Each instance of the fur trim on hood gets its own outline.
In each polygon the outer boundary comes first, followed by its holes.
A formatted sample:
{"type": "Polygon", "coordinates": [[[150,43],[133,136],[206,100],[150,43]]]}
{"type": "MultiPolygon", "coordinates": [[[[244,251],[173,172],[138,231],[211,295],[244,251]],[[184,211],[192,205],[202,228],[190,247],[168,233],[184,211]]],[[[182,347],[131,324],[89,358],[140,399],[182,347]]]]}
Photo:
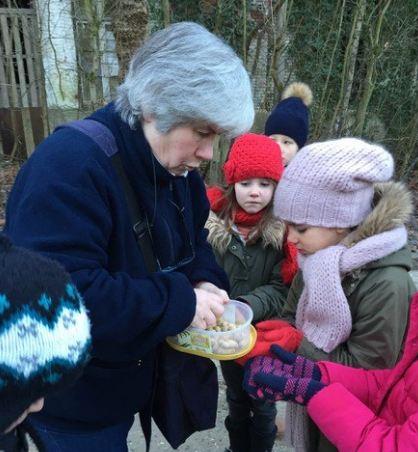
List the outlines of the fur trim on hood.
{"type": "Polygon", "coordinates": [[[375,184],[374,207],[372,211],[359,226],[346,237],[342,243],[349,247],[353,246],[360,241],[372,236],[395,228],[405,224],[413,211],[413,206],[411,194],[403,183],[390,181],[386,183],[375,184]]]}
{"type": "MultiPolygon", "coordinates": [[[[232,239],[232,234],[237,234],[237,233],[226,228],[224,221],[219,218],[212,210],[211,212],[205,226],[209,230],[208,241],[216,251],[223,255],[226,251],[232,239]]],[[[271,246],[278,250],[282,249],[286,228],[284,223],[278,220],[273,220],[267,224],[261,233],[261,235],[256,232],[250,233],[247,243],[254,243],[260,236],[264,247],[271,246]]]]}

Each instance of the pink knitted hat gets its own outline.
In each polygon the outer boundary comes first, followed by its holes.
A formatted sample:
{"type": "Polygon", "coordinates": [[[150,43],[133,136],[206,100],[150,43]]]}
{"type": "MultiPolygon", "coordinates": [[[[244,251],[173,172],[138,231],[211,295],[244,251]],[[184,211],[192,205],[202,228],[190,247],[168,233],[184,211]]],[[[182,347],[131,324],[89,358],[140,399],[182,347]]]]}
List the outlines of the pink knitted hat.
{"type": "Polygon", "coordinates": [[[371,211],[374,192],[373,183],[388,181],[392,177],[394,169],[394,163],[391,154],[379,145],[371,144],[357,138],[344,138],[307,145],[298,152],[285,171],[276,190],[274,200],[274,214],[283,220],[298,224],[306,224],[311,226],[332,227],[351,227],[359,225],[371,211]]]}

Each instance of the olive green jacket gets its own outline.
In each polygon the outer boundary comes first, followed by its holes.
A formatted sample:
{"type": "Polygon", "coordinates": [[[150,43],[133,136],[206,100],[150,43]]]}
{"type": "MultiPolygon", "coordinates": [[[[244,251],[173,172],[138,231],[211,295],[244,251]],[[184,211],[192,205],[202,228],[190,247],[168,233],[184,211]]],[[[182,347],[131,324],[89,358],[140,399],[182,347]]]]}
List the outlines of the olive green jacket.
{"type": "MultiPolygon", "coordinates": [[[[328,354],[317,348],[304,337],[296,352],[315,360],[325,360],[368,369],[393,367],[400,357],[408,319],[410,300],[416,288],[409,274],[412,262],[409,250],[405,247],[398,251],[354,271],[343,278],[342,286],[348,301],[352,318],[352,331],[349,339],[328,354]]],[[[370,215],[347,237],[347,245],[351,246],[363,239],[390,229],[405,222],[412,209],[409,194],[400,183],[387,183],[376,186],[376,205],[370,215]]],[[[304,287],[302,273],[298,272],[290,289],[287,301],[283,309],[282,318],[294,324],[298,300],[304,287]]],[[[332,451],[336,450],[312,424],[310,431],[310,443],[313,451],[332,451]]]]}
{"type": "Polygon", "coordinates": [[[208,239],[214,251],[218,263],[225,271],[230,281],[230,297],[233,299],[240,298],[250,305],[254,313],[253,323],[279,315],[287,297],[288,289],[281,278],[280,269],[284,257],[281,250],[285,231],[285,225],[278,221],[273,221],[263,230],[261,236],[250,235],[249,240],[244,244],[237,231],[227,230],[225,223],[212,211],[205,226],[209,230],[208,239]]]}

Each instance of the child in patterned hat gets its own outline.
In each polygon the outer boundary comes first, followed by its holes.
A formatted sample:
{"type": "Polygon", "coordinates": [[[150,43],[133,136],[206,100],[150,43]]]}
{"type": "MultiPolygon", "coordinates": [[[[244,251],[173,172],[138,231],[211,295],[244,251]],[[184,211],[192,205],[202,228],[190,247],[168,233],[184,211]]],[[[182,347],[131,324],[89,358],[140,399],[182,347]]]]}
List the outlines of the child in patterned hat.
{"type": "MultiPolygon", "coordinates": [[[[231,290],[229,295],[250,305],[254,313],[254,322],[265,320],[280,314],[287,295],[286,283],[290,282],[295,271],[295,261],[285,254],[285,226],[283,222],[272,218],[272,203],[274,190],[283,173],[283,166],[280,148],[273,140],[263,135],[245,134],[235,140],[223,169],[227,188],[211,187],[207,191],[211,206],[211,213],[206,226],[209,231],[208,240],[213,248],[218,262],[225,270],[229,278],[231,290]]],[[[242,390],[243,370],[241,364],[232,361],[221,363],[222,372],[227,386],[227,399],[230,410],[225,422],[229,437],[231,451],[256,450],[271,451],[273,446],[276,434],[275,418],[276,408],[274,403],[254,401],[242,390]]]]}
{"type": "Polygon", "coordinates": [[[26,450],[24,436],[18,426],[30,413],[42,410],[44,398],[50,393],[58,391],[72,382],[79,376],[87,359],[90,346],[90,323],[84,305],[78,292],[66,271],[56,262],[25,249],[13,246],[7,237],[0,233],[0,437],[0,450],[11,451],[26,450]]]}
{"type": "Polygon", "coordinates": [[[274,108],[267,119],[265,126],[265,134],[277,142],[281,147],[284,166],[287,166],[296,154],[298,150],[306,144],[309,130],[309,106],[311,105],[313,97],[311,89],[306,83],[296,82],[289,85],[284,91],[282,95],[282,99],[274,108]]]}

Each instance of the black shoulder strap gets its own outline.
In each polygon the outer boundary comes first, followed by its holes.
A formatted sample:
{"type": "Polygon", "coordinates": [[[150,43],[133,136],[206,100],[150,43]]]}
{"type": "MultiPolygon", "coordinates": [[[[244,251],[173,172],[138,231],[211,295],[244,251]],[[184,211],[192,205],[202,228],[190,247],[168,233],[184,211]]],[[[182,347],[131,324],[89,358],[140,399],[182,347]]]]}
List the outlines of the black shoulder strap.
{"type": "MultiPolygon", "coordinates": [[[[152,247],[152,240],[147,221],[137,203],[134,191],[126,175],[113,133],[103,124],[97,121],[87,119],[70,122],[59,127],[71,127],[83,133],[92,139],[103,151],[110,159],[121,183],[129,209],[131,220],[137,243],[144,258],[145,264],[148,272],[153,273],[158,269],[157,260],[152,247]]],[[[152,429],[151,418],[151,409],[153,401],[153,396],[152,396],[149,407],[140,414],[140,420],[146,443],[146,451],[149,452],[150,446],[152,429]]]]}
{"type": "Polygon", "coordinates": [[[126,175],[113,133],[103,124],[97,121],[89,119],[83,119],[70,122],[59,127],[71,127],[83,133],[91,138],[103,151],[110,159],[115,170],[122,185],[129,210],[132,224],[138,245],[144,258],[146,267],[148,272],[153,273],[158,269],[157,260],[152,247],[152,240],[147,221],[142,212],[137,202],[135,193],[126,175]]]}

